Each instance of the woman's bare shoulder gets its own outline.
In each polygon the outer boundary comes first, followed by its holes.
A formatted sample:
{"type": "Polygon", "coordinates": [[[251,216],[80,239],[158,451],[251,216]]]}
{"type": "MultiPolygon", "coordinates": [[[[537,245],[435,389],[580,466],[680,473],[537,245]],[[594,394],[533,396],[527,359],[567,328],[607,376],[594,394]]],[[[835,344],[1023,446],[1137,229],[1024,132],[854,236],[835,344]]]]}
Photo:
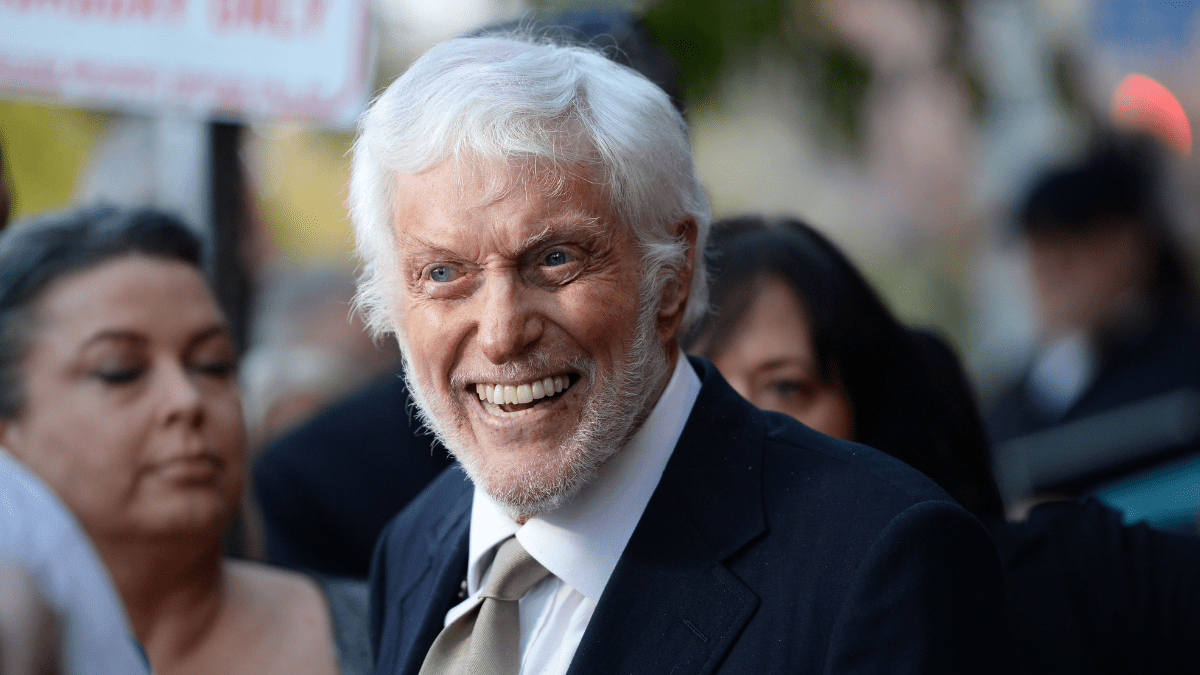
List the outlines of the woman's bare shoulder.
{"type": "Polygon", "coordinates": [[[328,606],[323,593],[311,578],[299,573],[248,561],[226,560],[225,564],[228,602],[221,632],[222,642],[241,643],[245,653],[245,672],[266,673],[295,673],[303,675],[335,675],[338,671],[332,626],[328,606]]]}

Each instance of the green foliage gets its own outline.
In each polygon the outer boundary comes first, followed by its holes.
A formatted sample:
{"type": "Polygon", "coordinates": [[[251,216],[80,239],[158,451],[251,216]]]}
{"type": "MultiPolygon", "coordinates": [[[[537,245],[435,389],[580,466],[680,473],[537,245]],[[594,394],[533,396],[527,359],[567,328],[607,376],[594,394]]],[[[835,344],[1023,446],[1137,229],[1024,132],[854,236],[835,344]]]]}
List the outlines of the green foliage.
{"type": "Polygon", "coordinates": [[[779,45],[784,41],[782,29],[786,3],[781,0],[662,0],[648,8],[642,19],[649,34],[677,59],[686,82],[688,95],[691,100],[703,100],[713,94],[720,77],[725,68],[756,52],[764,45],[779,45]]]}
{"type": "Polygon", "coordinates": [[[872,76],[871,68],[859,54],[839,43],[832,43],[817,52],[821,60],[818,77],[814,89],[826,121],[831,130],[848,142],[851,148],[860,148],[861,134],[861,111],[872,76]]]}
{"type": "MultiPolygon", "coordinates": [[[[853,153],[862,146],[862,110],[873,73],[865,56],[840,39],[824,17],[818,0],[659,0],[646,9],[643,21],[649,33],[680,63],[690,101],[699,102],[716,95],[721,76],[752,58],[775,57],[791,63],[800,90],[806,92],[818,113],[813,131],[817,138],[853,153]]],[[[965,48],[964,0],[917,0],[939,12],[949,29],[945,48],[940,56],[941,65],[960,77],[977,119],[982,117],[988,96],[965,48]]]]}

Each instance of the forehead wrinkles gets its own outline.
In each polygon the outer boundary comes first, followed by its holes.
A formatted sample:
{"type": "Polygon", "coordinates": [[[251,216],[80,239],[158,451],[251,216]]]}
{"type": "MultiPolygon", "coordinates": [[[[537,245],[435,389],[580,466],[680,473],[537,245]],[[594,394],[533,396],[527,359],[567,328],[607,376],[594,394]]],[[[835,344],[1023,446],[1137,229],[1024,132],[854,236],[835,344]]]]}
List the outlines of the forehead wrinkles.
{"type": "Polygon", "coordinates": [[[511,197],[523,194],[527,198],[539,197],[555,200],[566,200],[586,196],[578,194],[578,188],[587,186],[589,192],[587,201],[596,200],[592,206],[614,213],[599,164],[591,157],[572,157],[572,161],[563,161],[563,157],[511,156],[501,159],[490,159],[477,155],[469,157],[457,157],[433,171],[448,165],[452,167],[454,182],[457,188],[452,199],[463,208],[478,208],[487,207],[511,197]]]}
{"type": "MultiPolygon", "coordinates": [[[[575,232],[582,232],[590,237],[607,237],[624,222],[610,205],[607,193],[602,184],[592,179],[590,167],[576,165],[562,166],[545,159],[523,159],[504,162],[482,162],[450,161],[412,176],[432,181],[433,190],[423,190],[419,183],[401,189],[411,202],[397,204],[397,211],[426,212],[431,208],[451,214],[482,210],[509,199],[517,199],[534,208],[528,213],[542,228],[514,245],[513,253],[519,253],[538,242],[551,238],[556,227],[567,225],[575,232]]],[[[412,236],[401,229],[398,233],[402,247],[437,248],[436,243],[412,236]]]]}

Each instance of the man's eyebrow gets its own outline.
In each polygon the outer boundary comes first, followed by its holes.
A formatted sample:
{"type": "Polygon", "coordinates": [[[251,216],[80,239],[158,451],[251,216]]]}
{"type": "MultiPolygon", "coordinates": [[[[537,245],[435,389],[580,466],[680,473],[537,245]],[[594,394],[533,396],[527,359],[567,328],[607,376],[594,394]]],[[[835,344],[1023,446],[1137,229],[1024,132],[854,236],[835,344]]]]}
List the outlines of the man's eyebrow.
{"type": "Polygon", "coordinates": [[[405,237],[415,243],[418,250],[412,251],[407,257],[409,258],[432,255],[437,257],[458,259],[462,256],[459,253],[421,238],[415,235],[410,234],[405,237]]]}
{"type": "Polygon", "coordinates": [[[601,218],[582,211],[571,211],[545,220],[540,231],[527,237],[518,244],[517,249],[518,254],[524,253],[545,242],[555,238],[567,238],[575,234],[582,232],[591,238],[605,233],[605,221],[601,218]]]}
{"type": "MultiPolygon", "coordinates": [[[[599,236],[605,234],[606,220],[581,210],[567,212],[544,220],[540,231],[526,237],[518,243],[513,253],[516,258],[541,244],[557,237],[566,238],[581,231],[590,237],[599,236]]],[[[412,234],[406,234],[405,237],[416,245],[417,250],[411,251],[407,259],[429,256],[450,259],[459,259],[463,257],[461,253],[437,244],[412,234]]]]}

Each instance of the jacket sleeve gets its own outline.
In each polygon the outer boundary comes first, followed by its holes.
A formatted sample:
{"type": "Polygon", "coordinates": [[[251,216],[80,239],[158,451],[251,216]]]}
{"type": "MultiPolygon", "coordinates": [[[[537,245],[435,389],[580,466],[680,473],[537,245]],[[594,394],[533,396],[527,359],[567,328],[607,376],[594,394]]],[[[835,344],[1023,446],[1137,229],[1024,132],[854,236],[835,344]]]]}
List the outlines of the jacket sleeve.
{"type": "Polygon", "coordinates": [[[834,624],[824,669],[825,674],[876,673],[908,674],[1015,673],[1019,671],[1009,632],[1001,569],[995,549],[983,525],[958,505],[944,501],[923,501],[901,512],[881,531],[857,569],[834,624]]]}

